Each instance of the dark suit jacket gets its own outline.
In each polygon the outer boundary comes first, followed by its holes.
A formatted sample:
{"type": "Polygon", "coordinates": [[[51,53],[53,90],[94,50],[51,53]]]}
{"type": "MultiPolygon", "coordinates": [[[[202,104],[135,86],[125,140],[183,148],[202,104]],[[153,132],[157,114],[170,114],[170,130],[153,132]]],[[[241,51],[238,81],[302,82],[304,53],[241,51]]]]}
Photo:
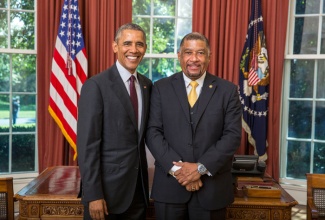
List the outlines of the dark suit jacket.
{"type": "Polygon", "coordinates": [[[192,124],[190,118],[190,108],[188,103],[185,85],[182,73],[180,72],[167,78],[161,79],[154,84],[151,99],[150,115],[148,124],[147,137],[147,144],[155,159],[155,171],[152,191],[151,195],[153,199],[160,202],[173,203],[186,203],[190,198],[192,192],[187,191],[184,186],[181,186],[168,172],[173,166],[172,162],[181,160],[184,162],[199,162],[205,165],[212,176],[204,175],[201,178],[203,185],[197,193],[200,204],[206,209],[211,210],[222,208],[233,202],[234,197],[233,192],[231,169],[233,155],[239,146],[241,139],[241,105],[239,99],[237,88],[235,85],[227,81],[207,73],[202,90],[196,105],[198,105],[197,111],[192,116],[192,124]]]}
{"type": "Polygon", "coordinates": [[[114,63],[112,67],[92,77],[85,82],[82,88],[81,95],[78,104],[77,148],[78,154],[78,162],[80,169],[82,184],[82,201],[85,203],[95,200],[104,198],[107,203],[109,212],[116,214],[122,213],[130,206],[135,190],[139,168],[141,171],[142,183],[145,197],[148,201],[148,175],[144,141],[145,129],[147,125],[150,95],[152,84],[150,80],[139,73],[138,78],[140,84],[143,103],[141,128],[139,132],[133,109],[129,95],[114,63]]]}

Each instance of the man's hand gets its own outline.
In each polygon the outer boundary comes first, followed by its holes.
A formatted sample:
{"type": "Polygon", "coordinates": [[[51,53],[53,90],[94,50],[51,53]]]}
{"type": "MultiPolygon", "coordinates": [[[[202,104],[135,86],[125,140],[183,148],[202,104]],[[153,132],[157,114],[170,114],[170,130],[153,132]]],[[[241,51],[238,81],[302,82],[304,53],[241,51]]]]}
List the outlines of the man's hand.
{"type": "Polygon", "coordinates": [[[198,191],[203,185],[202,181],[199,179],[198,180],[190,183],[185,186],[187,191],[198,191]]]}
{"type": "Polygon", "coordinates": [[[201,175],[197,172],[198,166],[196,163],[180,162],[173,162],[174,165],[182,167],[180,169],[174,172],[175,177],[182,186],[185,186],[192,182],[196,181],[200,179],[201,175]]]}
{"type": "Polygon", "coordinates": [[[104,214],[107,215],[108,215],[108,212],[105,200],[103,199],[99,199],[101,200],[97,200],[89,202],[89,210],[91,218],[97,220],[104,220],[105,218],[104,214]]]}

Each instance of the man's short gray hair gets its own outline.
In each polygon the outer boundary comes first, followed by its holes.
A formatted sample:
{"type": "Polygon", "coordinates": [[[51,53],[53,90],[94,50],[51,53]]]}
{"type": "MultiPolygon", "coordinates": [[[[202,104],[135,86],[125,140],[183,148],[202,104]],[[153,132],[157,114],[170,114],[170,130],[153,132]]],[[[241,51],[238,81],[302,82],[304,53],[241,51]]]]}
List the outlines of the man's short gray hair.
{"type": "Polygon", "coordinates": [[[139,25],[132,23],[128,23],[123,25],[116,31],[115,38],[115,42],[119,42],[118,41],[121,36],[122,31],[125,30],[134,30],[141,31],[143,34],[145,42],[146,42],[146,35],[144,31],[139,25]]]}
{"type": "Polygon", "coordinates": [[[191,33],[190,33],[184,36],[182,40],[181,39],[180,48],[184,45],[184,43],[185,41],[190,40],[200,40],[204,41],[207,47],[209,54],[210,52],[210,45],[209,40],[202,34],[197,32],[193,32],[191,33]]]}

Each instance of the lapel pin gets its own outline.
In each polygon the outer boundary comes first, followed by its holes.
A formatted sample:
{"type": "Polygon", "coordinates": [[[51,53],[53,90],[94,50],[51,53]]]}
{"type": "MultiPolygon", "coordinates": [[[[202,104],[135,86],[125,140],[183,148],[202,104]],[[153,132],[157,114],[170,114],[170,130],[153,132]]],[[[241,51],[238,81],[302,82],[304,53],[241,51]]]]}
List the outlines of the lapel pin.
{"type": "Polygon", "coordinates": [[[142,87],[145,89],[148,87],[144,86],[142,87]]]}
{"type": "Polygon", "coordinates": [[[210,90],[213,86],[211,85],[209,85],[210,90]]]}

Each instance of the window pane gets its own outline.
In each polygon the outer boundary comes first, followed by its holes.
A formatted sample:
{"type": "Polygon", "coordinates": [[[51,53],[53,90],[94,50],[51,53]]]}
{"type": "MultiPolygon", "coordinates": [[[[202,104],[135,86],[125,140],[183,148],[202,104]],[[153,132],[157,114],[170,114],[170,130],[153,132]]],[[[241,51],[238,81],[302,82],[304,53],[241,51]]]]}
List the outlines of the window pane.
{"type": "Polygon", "coordinates": [[[318,30],[319,18],[317,17],[307,17],[303,18],[296,18],[295,21],[294,42],[294,54],[317,54],[317,48],[318,30]]]}
{"type": "MultiPolygon", "coordinates": [[[[9,135],[0,135],[0,162],[0,173],[8,173],[9,171],[9,135]]],[[[1,125],[0,128],[0,132],[3,132],[2,127],[1,125]]]]}
{"type": "Polygon", "coordinates": [[[33,10],[34,8],[34,0],[11,0],[11,8],[16,9],[20,9],[33,10]]]}
{"type": "Polygon", "coordinates": [[[8,48],[8,28],[7,15],[7,11],[4,10],[0,10],[0,48],[8,48]]]}
{"type": "Polygon", "coordinates": [[[320,7],[320,0],[297,0],[296,3],[296,14],[312,14],[319,13],[320,7]]]}
{"type": "Polygon", "coordinates": [[[325,60],[318,60],[318,65],[317,80],[316,97],[319,98],[325,98],[325,66],[325,60]]]}
{"type": "Polygon", "coordinates": [[[289,137],[300,138],[311,138],[312,113],[312,102],[310,101],[290,101],[289,104],[289,122],[288,128],[289,130],[288,135],[289,137]]]}
{"type": "Polygon", "coordinates": [[[133,0],[132,3],[132,14],[133,16],[142,15],[150,15],[151,9],[151,5],[150,0],[145,0],[147,1],[141,0],[133,0]]]}
{"type": "Polygon", "coordinates": [[[313,96],[313,92],[314,70],[314,60],[292,60],[291,62],[290,83],[290,97],[293,98],[310,98],[313,96]]]}
{"type": "Polygon", "coordinates": [[[12,135],[12,172],[33,171],[35,170],[35,136],[34,134],[30,134],[20,135],[16,134],[18,135],[12,135]]]}
{"type": "Polygon", "coordinates": [[[15,54],[17,55],[12,55],[12,72],[13,70],[12,77],[12,81],[13,91],[16,92],[36,92],[36,55],[20,54],[15,54]]]}
{"type": "Polygon", "coordinates": [[[178,16],[183,17],[192,17],[192,0],[179,0],[178,3],[178,16]]]}
{"type": "Polygon", "coordinates": [[[0,95],[0,132],[9,132],[10,118],[10,108],[9,95],[0,95]]]}
{"type": "Polygon", "coordinates": [[[180,46],[181,39],[187,34],[191,32],[192,32],[192,20],[190,19],[178,19],[177,22],[177,40],[177,47],[176,49],[178,50],[180,46]]]}
{"type": "MultiPolygon", "coordinates": [[[[325,140],[325,102],[323,101],[318,101],[320,102],[316,102],[316,106],[315,121],[315,137],[316,139],[325,140]]],[[[325,154],[324,155],[325,157],[325,154]]]]}
{"type": "Polygon", "coordinates": [[[10,56],[7,54],[2,54],[4,53],[0,54],[0,92],[9,92],[10,86],[10,56]]]}
{"type": "Polygon", "coordinates": [[[11,20],[11,48],[20,49],[34,49],[35,47],[34,40],[35,30],[34,17],[34,13],[24,12],[13,12],[10,14],[11,20]]]}
{"type": "Polygon", "coordinates": [[[144,58],[141,62],[137,68],[137,72],[142,73],[140,74],[147,76],[145,77],[151,78],[150,74],[149,76],[149,71],[150,59],[146,58],[144,58]]]}
{"type": "Polygon", "coordinates": [[[13,123],[15,126],[13,127],[13,131],[25,132],[29,132],[30,131],[35,132],[36,120],[36,96],[34,95],[14,95],[13,102],[13,113],[12,111],[13,119],[13,123]],[[15,110],[14,106],[15,102],[18,103],[19,107],[15,113],[14,109],[15,110]]]}
{"type": "Polygon", "coordinates": [[[314,168],[313,173],[325,173],[325,143],[315,143],[314,158],[314,168]]]}
{"type": "Polygon", "coordinates": [[[154,0],[154,15],[163,15],[174,16],[175,14],[175,0],[163,0],[165,1],[158,0],[154,0]]]}
{"type": "Polygon", "coordinates": [[[7,0],[0,0],[0,8],[7,8],[7,0]]]}
{"type": "Polygon", "coordinates": [[[176,72],[180,72],[181,68],[178,59],[170,59],[164,58],[156,59],[148,58],[144,58],[140,64],[137,69],[138,72],[146,76],[147,77],[152,79],[152,81],[157,81],[157,80],[171,75],[176,72]],[[150,62],[152,62],[152,76],[150,76],[149,71],[150,62]]]}
{"type": "Polygon", "coordinates": [[[174,73],[174,59],[161,58],[159,59],[151,59],[152,61],[152,81],[156,81],[159,79],[170,76],[171,75],[174,73]]]}
{"type": "Polygon", "coordinates": [[[146,38],[147,48],[146,53],[151,53],[150,46],[150,18],[146,18],[136,17],[137,18],[133,18],[133,23],[137,24],[142,27],[144,31],[146,34],[146,38]]]}
{"type": "Polygon", "coordinates": [[[287,164],[287,177],[289,177],[301,179],[305,179],[305,173],[311,172],[310,171],[310,142],[289,141],[288,143],[287,164]]]}
{"type": "Polygon", "coordinates": [[[176,64],[176,68],[175,72],[179,72],[182,71],[180,64],[178,59],[175,59],[176,64]]]}
{"type": "Polygon", "coordinates": [[[152,53],[174,53],[174,39],[175,29],[174,31],[175,23],[175,19],[169,18],[156,18],[155,20],[154,18],[153,31],[153,49],[152,53]]]}
{"type": "MultiPolygon", "coordinates": [[[[321,36],[321,52],[320,52],[321,54],[325,54],[325,38],[323,33],[321,36]]],[[[325,26],[325,22],[324,24],[325,20],[325,18],[323,15],[322,20],[322,31],[324,34],[325,26]]]]}

